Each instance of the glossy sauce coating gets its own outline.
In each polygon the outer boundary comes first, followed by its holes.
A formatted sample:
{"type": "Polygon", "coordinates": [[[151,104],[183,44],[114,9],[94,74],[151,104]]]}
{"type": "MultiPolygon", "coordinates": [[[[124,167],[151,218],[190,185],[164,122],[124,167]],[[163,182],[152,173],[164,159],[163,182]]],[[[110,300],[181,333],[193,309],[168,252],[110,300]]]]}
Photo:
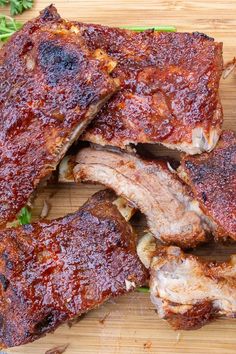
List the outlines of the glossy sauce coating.
{"type": "Polygon", "coordinates": [[[0,225],[14,218],[16,214],[27,202],[31,194],[40,181],[49,175],[63,156],[69,146],[91,120],[97,110],[99,104],[116,90],[114,80],[110,78],[106,62],[96,58],[96,53],[89,51],[81,36],[67,29],[65,21],[60,18],[54,7],[50,6],[44,10],[38,18],[27,23],[20,31],[16,33],[2,49],[0,53],[0,195],[0,225]]]}
{"type": "Polygon", "coordinates": [[[36,223],[14,229],[8,229],[0,233],[0,342],[4,347],[20,345],[34,340],[46,333],[52,331],[63,322],[81,314],[99,305],[112,296],[116,296],[127,292],[126,281],[134,282],[136,286],[143,285],[147,277],[147,272],[142,265],[136,253],[136,237],[131,227],[121,215],[116,207],[112,202],[115,197],[113,193],[108,191],[103,191],[96,194],[77,212],[60,219],[36,223]]]}
{"type": "Polygon", "coordinates": [[[158,142],[169,144],[192,143],[192,130],[198,127],[202,128],[207,140],[211,128],[215,128],[219,132],[222,121],[222,113],[218,95],[219,82],[222,70],[222,43],[218,43],[203,34],[197,33],[173,33],[155,32],[151,30],[140,33],[97,25],[77,24],[89,48],[93,50],[98,47],[106,50],[108,54],[117,60],[118,64],[112,75],[120,78],[122,83],[121,90],[114,95],[98,114],[84,134],[82,139],[97,143],[123,147],[131,143],[154,143],[158,142]]]}
{"type": "Polygon", "coordinates": [[[211,153],[198,155],[193,157],[187,155],[182,162],[182,166],[187,183],[190,185],[195,197],[200,203],[201,207],[207,215],[209,215],[218,226],[216,233],[216,237],[225,237],[229,236],[236,240],[236,139],[234,131],[224,131],[221,136],[221,138],[216,147],[211,153]]]}

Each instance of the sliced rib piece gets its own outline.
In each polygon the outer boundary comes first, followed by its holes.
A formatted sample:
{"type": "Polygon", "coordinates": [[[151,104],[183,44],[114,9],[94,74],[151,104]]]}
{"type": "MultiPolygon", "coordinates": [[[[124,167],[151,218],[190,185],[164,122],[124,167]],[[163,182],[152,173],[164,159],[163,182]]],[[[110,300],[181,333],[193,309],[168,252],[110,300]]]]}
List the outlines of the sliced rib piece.
{"type": "Polygon", "coordinates": [[[215,149],[209,154],[206,153],[199,156],[185,156],[182,161],[182,165],[179,169],[179,176],[182,177],[185,182],[189,184],[193,192],[195,198],[199,201],[201,209],[213,220],[216,226],[214,233],[217,239],[228,236],[236,240],[236,137],[234,132],[230,131],[224,131],[215,149]]]}
{"type": "MultiPolygon", "coordinates": [[[[66,155],[62,160],[59,165],[58,174],[58,182],[61,183],[71,183],[75,182],[73,171],[74,168],[76,163],[75,162],[75,156],[73,155],[66,155]]],[[[126,220],[127,221],[129,221],[136,212],[138,208],[135,208],[134,204],[128,201],[128,200],[118,196],[114,203],[117,207],[122,215],[126,220]]]]}
{"type": "Polygon", "coordinates": [[[43,11],[39,17],[29,22],[6,43],[0,53],[0,182],[0,225],[14,219],[17,212],[25,205],[35,188],[41,180],[48,176],[58,163],[74,140],[79,136],[98,110],[104,101],[108,99],[116,89],[116,84],[109,74],[111,67],[115,62],[106,57],[104,52],[102,57],[100,51],[90,51],[84,42],[82,37],[72,31],[69,27],[69,23],[61,19],[54,7],[50,6],[43,11]]]}
{"type": "Polygon", "coordinates": [[[218,43],[204,34],[196,33],[173,33],[155,32],[151,30],[139,33],[133,31],[88,24],[77,24],[80,33],[84,38],[90,49],[102,48],[119,62],[113,73],[113,77],[119,77],[121,81],[121,90],[114,95],[98,114],[84,134],[82,139],[102,145],[111,145],[123,148],[132,143],[160,143],[173,149],[178,149],[191,154],[199,153],[213,149],[218,139],[222,122],[222,110],[218,92],[220,79],[222,72],[222,43],[218,43]]]}
{"type": "Polygon", "coordinates": [[[198,207],[198,203],[193,200],[188,192],[188,190],[177,176],[169,171],[167,162],[161,161],[148,160],[128,153],[118,153],[104,150],[97,150],[90,148],[84,148],[77,153],[76,160],[76,165],[74,169],[74,176],[76,181],[101,183],[113,189],[117,194],[122,196],[130,201],[146,215],[149,228],[156,238],[165,243],[179,245],[183,247],[193,247],[206,240],[206,234],[209,228],[207,219],[198,207]]]}
{"type": "Polygon", "coordinates": [[[147,271],[138,258],[136,251],[136,237],[132,230],[131,226],[127,223],[114,204],[115,195],[110,191],[102,191],[94,195],[78,212],[56,220],[39,222],[14,229],[6,229],[0,233],[0,289],[1,293],[0,308],[0,344],[6,347],[10,347],[27,343],[40,337],[44,334],[53,331],[60,324],[98,306],[111,297],[123,294],[135,287],[145,283],[147,276],[147,271]]]}
{"type": "Polygon", "coordinates": [[[198,328],[202,326],[209,321],[219,316],[236,317],[236,260],[234,255],[229,262],[220,263],[204,261],[195,256],[185,254],[177,247],[166,247],[154,246],[154,239],[151,239],[150,235],[145,235],[138,244],[138,253],[145,265],[150,267],[151,276],[150,281],[150,289],[151,299],[156,307],[159,317],[166,319],[176,329],[184,329],[186,330],[198,328]]]}

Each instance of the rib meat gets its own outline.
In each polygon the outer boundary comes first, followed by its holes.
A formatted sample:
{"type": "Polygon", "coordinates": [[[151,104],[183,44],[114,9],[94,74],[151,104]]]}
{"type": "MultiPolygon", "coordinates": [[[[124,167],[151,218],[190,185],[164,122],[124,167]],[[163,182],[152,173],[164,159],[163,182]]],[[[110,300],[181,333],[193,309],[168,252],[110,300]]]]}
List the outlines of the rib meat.
{"type": "Polygon", "coordinates": [[[236,267],[235,256],[228,262],[221,263],[204,261],[195,256],[185,254],[177,247],[157,247],[155,252],[152,239],[150,249],[148,249],[148,242],[150,242],[150,238],[147,234],[140,242],[138,247],[140,257],[150,268],[151,275],[150,284],[150,289],[151,299],[156,307],[159,317],[166,319],[176,329],[184,329],[186,330],[198,328],[202,326],[209,321],[219,316],[236,317],[236,267]]]}
{"type": "Polygon", "coordinates": [[[179,174],[190,186],[194,194],[194,198],[198,200],[201,208],[209,218],[213,220],[216,226],[213,231],[217,239],[228,236],[236,240],[236,137],[234,132],[230,131],[224,131],[215,149],[209,154],[206,153],[199,156],[186,156],[183,158],[181,167],[179,170],[179,174]]]}
{"type": "Polygon", "coordinates": [[[32,341],[53,330],[62,323],[86,312],[91,309],[96,307],[112,296],[123,294],[137,286],[143,285],[147,277],[147,271],[138,258],[136,251],[136,237],[131,227],[119,212],[113,201],[115,197],[111,191],[103,191],[96,194],[77,212],[57,220],[40,222],[13,229],[6,229],[0,233],[0,290],[1,294],[0,307],[0,345],[6,347],[16,346],[32,341]]]}
{"type": "Polygon", "coordinates": [[[222,43],[218,43],[204,34],[196,33],[175,33],[155,32],[151,30],[139,33],[133,31],[88,24],[77,24],[79,31],[92,51],[100,47],[119,62],[113,73],[113,77],[118,77],[121,81],[121,88],[101,110],[84,134],[82,139],[102,145],[111,145],[123,148],[132,143],[160,143],[173,149],[178,149],[191,154],[199,153],[213,149],[218,139],[222,122],[222,111],[218,92],[220,79],[222,71],[222,43]]]}
{"type": "Polygon", "coordinates": [[[50,6],[43,11],[39,17],[29,22],[6,43],[0,53],[0,196],[0,225],[12,220],[20,209],[25,205],[38,183],[50,174],[74,140],[80,135],[104,101],[108,99],[116,89],[116,82],[108,75],[115,63],[99,50],[93,51],[88,49],[82,37],[73,31],[69,23],[61,19],[54,7],[50,6]]]}
{"type": "Polygon", "coordinates": [[[104,150],[97,150],[90,148],[84,148],[78,152],[74,169],[74,176],[76,181],[101,183],[113,189],[117,194],[122,196],[130,201],[146,215],[149,228],[156,238],[165,243],[179,245],[183,247],[193,247],[201,242],[206,241],[206,236],[209,229],[208,220],[199,208],[197,202],[192,199],[187,188],[176,175],[170,172],[167,161],[147,160],[132,154],[115,152],[104,150]]]}

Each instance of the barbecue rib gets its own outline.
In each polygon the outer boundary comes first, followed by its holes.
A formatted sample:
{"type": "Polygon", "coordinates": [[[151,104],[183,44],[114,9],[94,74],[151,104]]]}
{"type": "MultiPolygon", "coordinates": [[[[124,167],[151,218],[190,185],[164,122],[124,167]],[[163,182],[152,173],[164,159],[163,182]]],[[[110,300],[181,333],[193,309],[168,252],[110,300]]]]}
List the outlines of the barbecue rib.
{"type": "Polygon", "coordinates": [[[222,111],[218,93],[219,83],[222,71],[222,44],[217,42],[203,34],[197,33],[173,33],[155,32],[151,30],[139,33],[132,31],[96,25],[80,23],[76,25],[91,50],[101,48],[119,62],[113,73],[113,77],[118,77],[121,81],[121,90],[114,95],[98,114],[84,134],[82,139],[102,145],[111,145],[123,148],[132,143],[160,143],[173,149],[178,149],[191,154],[199,153],[213,149],[218,139],[222,122],[222,111]]]}
{"type": "Polygon", "coordinates": [[[99,305],[112,296],[116,296],[144,283],[147,277],[147,271],[138,258],[136,251],[136,237],[131,227],[120,214],[117,208],[113,203],[115,196],[111,191],[103,191],[96,194],[77,212],[57,220],[40,222],[14,229],[6,229],[0,233],[0,287],[1,291],[0,310],[0,344],[6,347],[20,345],[34,340],[46,333],[54,330],[58,325],[99,305]]]}
{"type": "Polygon", "coordinates": [[[97,150],[90,148],[84,148],[78,152],[74,169],[74,176],[76,181],[100,183],[111,188],[119,195],[123,196],[131,202],[146,215],[148,224],[151,232],[161,241],[167,244],[173,244],[185,247],[193,247],[201,242],[206,241],[206,235],[209,229],[208,220],[199,208],[197,202],[193,200],[188,192],[188,187],[184,186],[181,180],[168,169],[168,163],[164,161],[147,160],[131,154],[125,153],[120,153],[103,150],[97,150]]]}
{"type": "Polygon", "coordinates": [[[236,265],[235,256],[228,262],[221,263],[211,262],[206,262],[192,255],[186,255],[177,247],[157,247],[155,252],[154,240],[150,240],[150,235],[145,235],[138,244],[138,254],[146,266],[149,265],[151,274],[150,287],[151,300],[157,308],[157,312],[160,318],[165,318],[176,329],[184,329],[186,330],[198,328],[202,326],[209,321],[219,316],[236,317],[236,265]]]}
{"type": "Polygon", "coordinates": [[[0,166],[0,225],[14,219],[15,215],[27,202],[33,191],[40,181],[49,175],[56,166],[70,145],[79,136],[95,114],[103,102],[108,99],[116,89],[116,82],[108,75],[115,63],[100,51],[90,51],[84,42],[83,38],[69,29],[70,24],[60,18],[54,7],[50,6],[44,10],[38,18],[29,22],[6,43],[0,53],[0,166]]]}
{"type": "Polygon", "coordinates": [[[185,182],[189,184],[194,194],[194,198],[198,200],[201,208],[214,222],[216,226],[214,233],[217,239],[228,236],[236,240],[236,135],[231,131],[224,131],[221,136],[221,138],[216,147],[211,153],[192,157],[188,156],[183,158],[181,167],[179,169],[179,176],[183,178],[185,182]]]}

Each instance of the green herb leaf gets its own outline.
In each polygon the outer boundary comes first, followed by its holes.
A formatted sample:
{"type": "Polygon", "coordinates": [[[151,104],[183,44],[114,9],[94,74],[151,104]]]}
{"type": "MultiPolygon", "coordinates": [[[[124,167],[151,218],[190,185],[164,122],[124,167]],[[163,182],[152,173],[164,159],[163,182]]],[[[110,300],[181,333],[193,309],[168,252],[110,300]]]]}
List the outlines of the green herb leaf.
{"type": "Polygon", "coordinates": [[[10,5],[10,9],[11,15],[15,15],[20,14],[26,10],[32,8],[34,0],[0,0],[0,6],[5,6],[10,5]]]}
{"type": "Polygon", "coordinates": [[[144,293],[149,293],[149,290],[151,290],[147,287],[141,287],[136,289],[138,290],[136,291],[144,293]]]}
{"type": "Polygon", "coordinates": [[[8,0],[0,0],[0,6],[6,6],[8,4],[8,0]]]}
{"type": "Polygon", "coordinates": [[[19,14],[23,12],[23,8],[22,4],[20,0],[10,0],[10,9],[11,15],[15,15],[19,14]]]}
{"type": "Polygon", "coordinates": [[[167,32],[175,32],[177,31],[176,27],[172,26],[156,26],[152,27],[142,26],[124,26],[119,28],[127,29],[139,32],[140,32],[150,29],[148,30],[153,29],[154,31],[167,32]]]}
{"type": "Polygon", "coordinates": [[[22,3],[24,10],[31,9],[33,5],[33,0],[22,0],[22,3]]]}
{"type": "Polygon", "coordinates": [[[0,41],[4,41],[6,40],[19,29],[22,27],[22,24],[16,21],[10,17],[2,15],[0,15],[0,41]]]}
{"type": "Polygon", "coordinates": [[[27,207],[23,207],[20,212],[19,216],[18,217],[19,224],[22,225],[30,224],[31,220],[31,213],[27,207]]]}

